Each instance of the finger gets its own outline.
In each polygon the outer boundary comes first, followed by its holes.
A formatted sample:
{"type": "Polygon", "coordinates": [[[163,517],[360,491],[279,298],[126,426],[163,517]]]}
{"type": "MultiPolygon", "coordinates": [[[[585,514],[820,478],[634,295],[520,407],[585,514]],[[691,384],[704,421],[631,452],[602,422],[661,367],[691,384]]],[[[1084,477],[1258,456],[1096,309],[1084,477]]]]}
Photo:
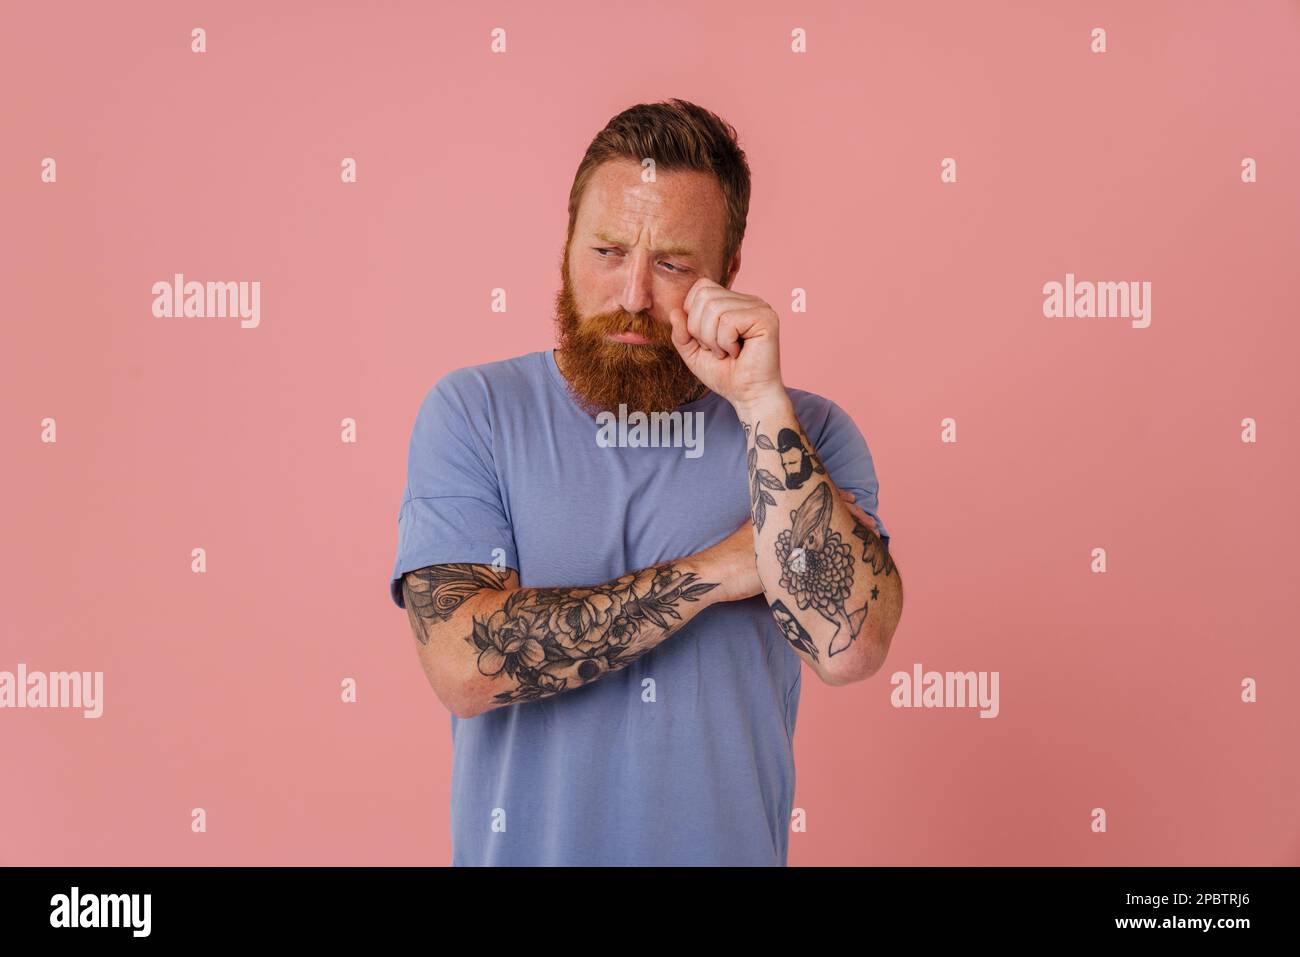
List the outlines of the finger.
{"type": "Polygon", "coordinates": [[[841,494],[845,497],[849,511],[860,521],[870,527],[873,532],[878,532],[878,527],[869,513],[856,504],[854,497],[851,492],[841,490],[841,494]]]}
{"type": "Polygon", "coordinates": [[[743,302],[752,302],[755,297],[730,289],[710,280],[698,280],[689,292],[683,307],[689,310],[700,306],[704,303],[715,299],[733,299],[743,302]]]}
{"type": "Polygon", "coordinates": [[[715,287],[719,289],[725,289],[721,285],[706,277],[702,276],[696,280],[688,292],[683,303],[682,308],[689,313],[698,295],[705,290],[715,287]]]}
{"type": "Polygon", "coordinates": [[[743,339],[743,332],[753,323],[747,319],[746,314],[751,311],[752,306],[748,300],[728,299],[722,298],[711,303],[718,318],[717,327],[714,333],[714,338],[724,356],[738,357],[743,339]]]}
{"type": "Polygon", "coordinates": [[[683,306],[689,313],[698,314],[702,317],[711,312],[717,318],[728,309],[744,309],[753,305],[753,297],[738,293],[715,284],[694,288],[687,298],[689,305],[684,302],[683,306]]]}
{"type": "Polygon", "coordinates": [[[703,346],[703,335],[700,327],[703,314],[702,310],[698,308],[692,308],[687,311],[686,328],[690,335],[703,346]]]}
{"type": "Polygon", "coordinates": [[[725,354],[718,349],[716,345],[710,342],[707,333],[698,321],[693,324],[688,322],[688,328],[701,350],[719,359],[725,358],[725,354]]]}
{"type": "Polygon", "coordinates": [[[698,341],[689,332],[686,313],[682,309],[676,308],[670,311],[670,321],[672,328],[672,341],[684,359],[689,360],[693,358],[700,348],[698,341]]]}
{"type": "Polygon", "coordinates": [[[717,342],[724,352],[734,358],[739,355],[740,347],[740,336],[735,322],[725,317],[720,323],[717,335],[717,342]]]}
{"type": "Polygon", "coordinates": [[[700,323],[701,334],[700,338],[703,345],[711,350],[719,358],[725,358],[726,354],[717,343],[717,330],[720,318],[716,309],[710,308],[710,304],[706,303],[702,311],[700,323]]]}
{"type": "Polygon", "coordinates": [[[694,307],[700,314],[700,328],[703,336],[702,342],[720,358],[726,358],[728,353],[717,343],[718,329],[728,309],[734,310],[745,302],[719,286],[719,289],[708,288],[697,295],[694,307]]]}
{"type": "Polygon", "coordinates": [[[753,297],[740,294],[712,282],[697,282],[689,292],[682,306],[688,311],[688,329],[704,348],[720,360],[738,357],[745,331],[754,326],[762,314],[754,309],[755,301],[753,297]],[[729,321],[734,323],[736,344],[730,348],[718,341],[720,326],[729,321]]]}

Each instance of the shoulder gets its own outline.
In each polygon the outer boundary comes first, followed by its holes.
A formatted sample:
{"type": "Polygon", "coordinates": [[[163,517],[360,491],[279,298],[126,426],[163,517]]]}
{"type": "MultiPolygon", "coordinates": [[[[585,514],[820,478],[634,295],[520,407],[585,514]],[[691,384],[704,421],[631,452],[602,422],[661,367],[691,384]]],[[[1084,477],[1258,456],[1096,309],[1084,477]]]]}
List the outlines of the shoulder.
{"type": "Polygon", "coordinates": [[[547,355],[543,350],[499,360],[456,368],[445,373],[426,392],[426,401],[434,397],[454,401],[468,408],[490,404],[494,397],[514,395],[529,390],[545,380],[547,355]]]}
{"type": "Polygon", "coordinates": [[[546,353],[538,352],[490,362],[461,367],[445,372],[427,389],[417,411],[415,427],[417,434],[448,432],[477,437],[486,442],[493,433],[496,421],[510,408],[528,404],[544,384],[546,353]]]}
{"type": "Polygon", "coordinates": [[[794,405],[796,417],[824,463],[829,467],[843,463],[857,463],[867,470],[874,473],[871,451],[865,435],[853,417],[835,401],[816,392],[786,387],[794,405]]]}
{"type": "Polygon", "coordinates": [[[817,443],[827,431],[849,426],[854,428],[851,417],[834,401],[818,393],[802,389],[787,387],[786,391],[790,397],[800,424],[813,442],[817,443]]]}

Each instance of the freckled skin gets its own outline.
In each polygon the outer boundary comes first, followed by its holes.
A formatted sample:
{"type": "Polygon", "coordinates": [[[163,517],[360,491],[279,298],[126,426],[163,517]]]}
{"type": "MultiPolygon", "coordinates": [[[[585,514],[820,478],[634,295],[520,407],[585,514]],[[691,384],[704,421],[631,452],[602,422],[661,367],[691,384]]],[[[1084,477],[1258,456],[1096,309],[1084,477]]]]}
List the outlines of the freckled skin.
{"type": "MultiPolygon", "coordinates": [[[[699,279],[722,280],[722,254],[726,229],[726,205],[716,178],[706,172],[657,170],[655,183],[641,182],[641,166],[631,160],[614,160],[597,167],[586,186],[562,264],[561,289],[555,304],[560,343],[554,356],[577,399],[592,411],[617,408],[620,403],[642,411],[669,410],[704,395],[708,390],[687,367],[672,342],[670,315],[682,307],[692,285],[699,279]],[[646,337],[647,342],[612,342],[607,336],[628,331],[646,337]]],[[[733,258],[728,283],[739,267],[739,252],[733,258]]]]}

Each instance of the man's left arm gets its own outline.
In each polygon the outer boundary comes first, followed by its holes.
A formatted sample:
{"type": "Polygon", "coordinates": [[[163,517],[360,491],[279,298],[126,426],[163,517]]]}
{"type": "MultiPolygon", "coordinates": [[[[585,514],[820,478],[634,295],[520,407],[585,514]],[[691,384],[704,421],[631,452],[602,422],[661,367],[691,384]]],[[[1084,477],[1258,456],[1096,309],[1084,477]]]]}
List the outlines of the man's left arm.
{"type": "Polygon", "coordinates": [[[768,604],[785,637],[825,682],[834,686],[872,677],[882,666],[901,615],[903,600],[901,577],[871,518],[835,485],[798,418],[787,394],[736,407],[746,434],[748,476],[758,572],[768,604]]]}
{"type": "Polygon", "coordinates": [[[903,601],[901,579],[885,545],[865,513],[846,502],[805,433],[781,378],[779,358],[779,319],[771,306],[760,298],[737,292],[703,276],[692,285],[680,308],[671,310],[672,341],[687,366],[706,386],[730,401],[745,429],[757,568],[773,616],[796,651],[828,684],[839,685],[868,678],[881,668],[900,617],[903,601]]]}

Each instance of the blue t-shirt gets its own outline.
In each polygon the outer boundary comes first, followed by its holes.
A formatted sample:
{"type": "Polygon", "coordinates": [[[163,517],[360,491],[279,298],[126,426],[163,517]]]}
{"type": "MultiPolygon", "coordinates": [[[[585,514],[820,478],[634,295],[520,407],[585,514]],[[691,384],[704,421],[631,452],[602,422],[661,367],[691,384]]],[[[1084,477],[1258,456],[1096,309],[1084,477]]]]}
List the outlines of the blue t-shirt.
{"type": "MultiPolygon", "coordinates": [[[[801,660],[780,631],[762,594],[744,601],[713,604],[643,657],[588,684],[542,699],[499,706],[468,720],[450,716],[454,750],[450,809],[454,865],[785,865],[795,783],[792,742],[801,684],[801,660]]],[[[678,408],[703,426],[698,436],[682,430],[683,446],[639,447],[597,442],[598,424],[573,398],[550,349],[448,372],[429,390],[417,414],[409,449],[408,480],[400,508],[397,557],[390,583],[391,598],[404,609],[400,581],[404,572],[439,563],[503,564],[518,571],[521,587],[593,585],[700,551],[731,535],[750,514],[745,435],[733,407],[715,392],[678,408]]],[[[799,420],[834,482],[874,518],[882,538],[890,538],[877,512],[878,484],[869,447],[850,417],[833,402],[810,392],[788,388],[799,420]]]]}

